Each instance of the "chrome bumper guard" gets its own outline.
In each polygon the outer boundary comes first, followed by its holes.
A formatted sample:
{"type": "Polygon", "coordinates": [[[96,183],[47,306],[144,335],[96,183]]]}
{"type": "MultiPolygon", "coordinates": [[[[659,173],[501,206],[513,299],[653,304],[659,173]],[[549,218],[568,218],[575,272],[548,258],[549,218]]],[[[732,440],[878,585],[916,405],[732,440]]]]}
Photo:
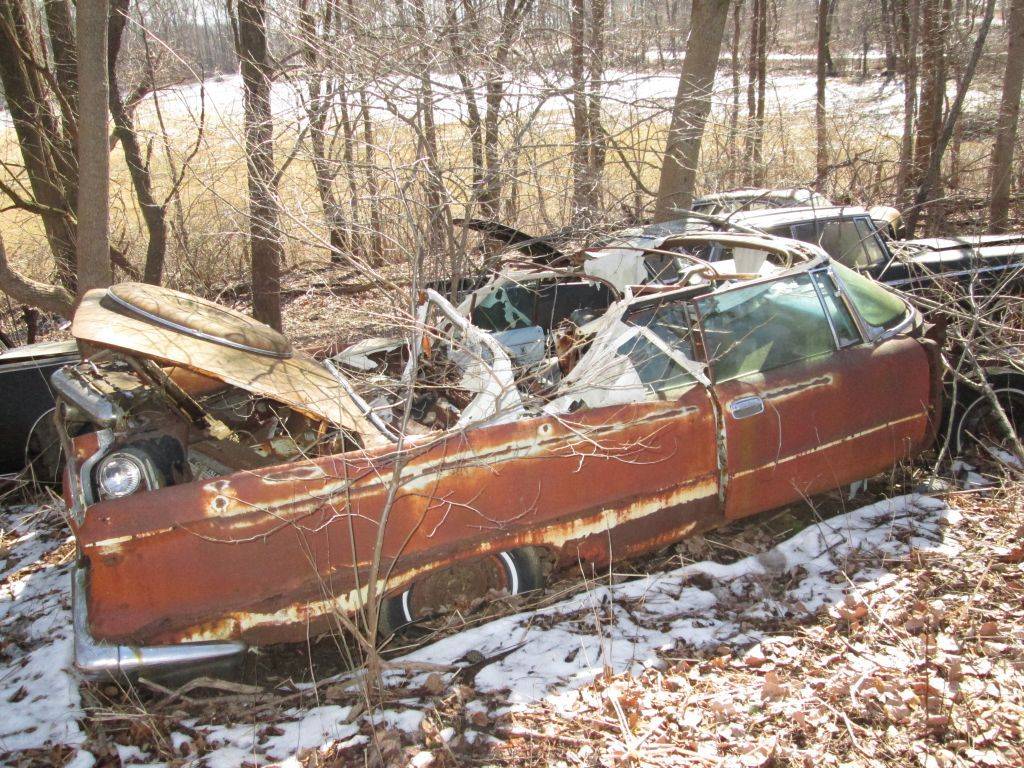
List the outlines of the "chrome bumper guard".
{"type": "Polygon", "coordinates": [[[118,645],[95,640],[89,632],[86,593],[86,569],[75,566],[72,575],[72,606],[74,629],[74,666],[88,678],[106,677],[143,671],[168,670],[222,660],[243,653],[248,646],[239,641],[203,642],[158,646],[136,646],[118,645]]]}

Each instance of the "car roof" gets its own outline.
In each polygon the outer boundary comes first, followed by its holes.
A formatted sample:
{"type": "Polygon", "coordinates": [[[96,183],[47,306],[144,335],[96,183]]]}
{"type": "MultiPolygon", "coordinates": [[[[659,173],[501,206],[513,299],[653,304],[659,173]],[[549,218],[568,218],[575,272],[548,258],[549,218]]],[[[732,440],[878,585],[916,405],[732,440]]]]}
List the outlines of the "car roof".
{"type": "Polygon", "coordinates": [[[870,216],[869,212],[862,206],[801,206],[767,210],[749,211],[742,211],[723,217],[728,221],[733,222],[760,229],[786,225],[808,221],[817,221],[833,219],[840,217],[865,216],[870,216]]]}
{"type": "Polygon", "coordinates": [[[791,187],[789,188],[744,188],[708,194],[700,197],[694,201],[695,204],[742,199],[754,199],[763,198],[767,200],[803,198],[808,201],[814,197],[824,197],[805,187],[791,187]]]}

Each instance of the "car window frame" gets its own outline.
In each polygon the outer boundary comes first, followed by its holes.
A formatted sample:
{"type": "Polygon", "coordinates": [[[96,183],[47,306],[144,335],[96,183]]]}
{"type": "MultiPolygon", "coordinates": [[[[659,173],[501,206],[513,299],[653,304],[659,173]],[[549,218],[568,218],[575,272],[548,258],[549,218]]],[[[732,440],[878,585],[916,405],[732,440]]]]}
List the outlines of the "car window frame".
{"type": "Polygon", "coordinates": [[[837,256],[829,253],[830,258],[843,264],[849,268],[861,271],[872,271],[884,266],[887,262],[886,255],[888,251],[882,240],[873,220],[866,213],[849,216],[836,215],[825,218],[816,218],[793,222],[767,231],[802,242],[810,242],[797,235],[797,228],[810,226],[814,228],[815,234],[815,240],[810,243],[822,248],[821,239],[824,227],[829,224],[849,222],[858,230],[858,239],[864,254],[868,253],[867,241],[872,240],[881,255],[877,260],[862,266],[850,266],[837,256]],[[870,234],[866,237],[860,236],[859,229],[861,225],[866,226],[870,234]]]}
{"type": "Polygon", "coordinates": [[[874,221],[868,214],[851,217],[856,224],[862,224],[868,229],[869,236],[861,239],[863,247],[867,250],[866,240],[873,240],[880,254],[879,259],[860,268],[851,267],[860,271],[873,270],[886,264],[888,250],[881,238],[881,236],[874,221]]]}
{"type": "MultiPolygon", "coordinates": [[[[836,273],[830,263],[829,272],[834,282],[839,288],[845,302],[852,313],[861,331],[862,337],[869,343],[875,343],[889,339],[906,332],[916,324],[918,315],[916,308],[908,301],[898,294],[894,293],[907,309],[906,314],[900,323],[888,329],[873,325],[863,316],[850,296],[850,292],[848,287],[840,274],[836,273]]],[[[865,279],[877,282],[884,290],[888,289],[886,285],[871,276],[842,264],[847,269],[860,275],[865,279]]]]}
{"type": "Polygon", "coordinates": [[[697,384],[709,388],[713,380],[710,374],[710,365],[705,359],[702,331],[699,327],[698,309],[691,298],[677,298],[663,301],[658,300],[650,302],[651,306],[646,306],[646,302],[625,313],[620,320],[623,325],[635,330],[631,338],[642,337],[656,348],[684,372],[693,378],[693,382],[658,390],[645,383],[643,387],[652,389],[655,400],[666,401],[676,400],[697,384]],[[631,316],[649,309],[656,311],[663,306],[678,306],[688,319],[689,336],[693,357],[688,358],[672,345],[662,338],[646,324],[631,322],[631,316]],[[686,363],[696,364],[704,370],[696,370],[686,363]]]}
{"type": "Polygon", "coordinates": [[[845,287],[842,283],[838,281],[831,268],[831,263],[808,271],[831,330],[836,352],[865,343],[866,337],[862,321],[846,294],[845,287]],[[824,297],[816,276],[820,274],[824,275],[832,284],[842,306],[850,316],[858,335],[857,339],[845,344],[840,343],[837,329],[824,297]]]}

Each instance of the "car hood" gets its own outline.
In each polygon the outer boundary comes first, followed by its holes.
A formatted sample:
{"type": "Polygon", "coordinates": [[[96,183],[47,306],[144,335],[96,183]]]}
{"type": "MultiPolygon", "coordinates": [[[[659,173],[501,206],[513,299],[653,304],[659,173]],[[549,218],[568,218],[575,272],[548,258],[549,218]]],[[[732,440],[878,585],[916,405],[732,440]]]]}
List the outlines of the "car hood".
{"type": "Polygon", "coordinates": [[[179,366],[285,404],[315,419],[321,419],[359,436],[366,446],[380,441],[380,433],[364,418],[339,381],[317,361],[297,351],[281,334],[248,316],[209,301],[166,288],[137,283],[126,283],[86,292],[74,316],[71,331],[88,353],[90,347],[113,349],[153,359],[164,365],[179,366]]]}
{"type": "Polygon", "coordinates": [[[966,265],[971,264],[976,268],[981,268],[990,263],[1024,263],[1024,234],[997,234],[926,238],[894,242],[894,247],[902,248],[910,259],[925,266],[953,262],[960,260],[966,265]]]}

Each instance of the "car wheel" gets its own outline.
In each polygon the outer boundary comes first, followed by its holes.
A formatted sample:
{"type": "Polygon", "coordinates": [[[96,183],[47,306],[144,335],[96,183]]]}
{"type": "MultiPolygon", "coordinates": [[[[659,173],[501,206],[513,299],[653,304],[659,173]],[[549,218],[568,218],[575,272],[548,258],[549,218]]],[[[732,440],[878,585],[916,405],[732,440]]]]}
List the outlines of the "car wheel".
{"type": "Polygon", "coordinates": [[[461,562],[430,572],[416,581],[403,593],[387,599],[382,603],[378,625],[378,638],[386,638],[404,627],[421,620],[458,610],[465,611],[493,591],[504,592],[510,595],[522,594],[543,588],[547,575],[538,549],[520,548],[461,562]]]}
{"type": "MultiPolygon", "coordinates": [[[[987,459],[1004,458],[1004,454],[1013,454],[1012,446],[991,403],[984,393],[972,391],[969,396],[963,399],[954,427],[952,445],[956,455],[968,460],[973,456],[987,459]]],[[[994,392],[1007,417],[1020,437],[1024,428],[1024,376],[1010,374],[996,377],[990,382],[994,392]]]]}

